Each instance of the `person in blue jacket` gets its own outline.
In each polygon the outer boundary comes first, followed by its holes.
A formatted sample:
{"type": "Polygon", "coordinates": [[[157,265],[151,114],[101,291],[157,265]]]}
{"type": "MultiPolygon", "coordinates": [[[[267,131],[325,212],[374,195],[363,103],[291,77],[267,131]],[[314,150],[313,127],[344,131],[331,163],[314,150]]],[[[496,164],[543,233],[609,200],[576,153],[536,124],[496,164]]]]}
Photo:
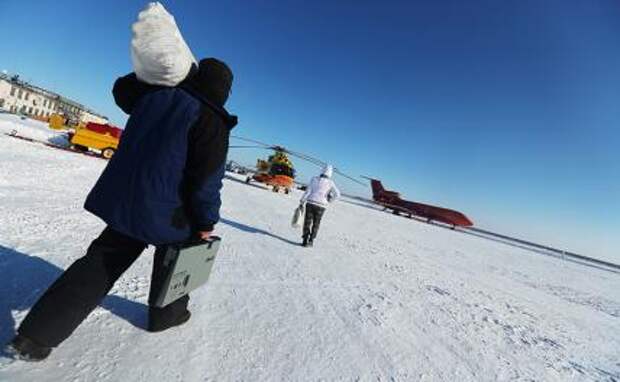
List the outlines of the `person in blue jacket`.
{"type": "MultiPolygon", "coordinates": [[[[114,85],[113,93],[117,106],[130,115],[117,150],[86,199],[85,209],[102,219],[108,225],[92,243],[85,256],[74,262],[49,288],[32,308],[17,330],[17,334],[7,348],[19,358],[34,361],[45,359],[55,347],[67,338],[104,298],[117,280],[139,256],[147,246],[180,242],[197,237],[207,240],[219,219],[220,195],[230,132],[238,120],[223,108],[232,87],[233,75],[227,64],[215,59],[205,59],[192,69],[184,81],[175,88],[153,86],[140,82],[134,74],[119,78],[114,85]]],[[[185,296],[161,309],[150,305],[148,331],[156,332],[182,324],[191,317],[187,308],[189,297],[185,296]]],[[[154,259],[149,305],[154,302],[163,266],[162,254],[154,259]]]]}

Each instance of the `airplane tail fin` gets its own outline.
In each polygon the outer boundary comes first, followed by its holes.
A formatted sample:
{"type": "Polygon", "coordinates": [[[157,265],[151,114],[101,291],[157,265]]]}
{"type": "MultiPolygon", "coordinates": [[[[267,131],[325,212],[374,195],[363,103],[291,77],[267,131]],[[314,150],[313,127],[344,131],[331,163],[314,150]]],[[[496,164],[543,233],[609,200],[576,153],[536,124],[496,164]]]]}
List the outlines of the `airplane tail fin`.
{"type": "Polygon", "coordinates": [[[360,176],[363,178],[370,180],[373,196],[373,200],[377,200],[382,192],[386,191],[385,190],[381,182],[382,181],[365,176],[360,176]]]}
{"type": "Polygon", "coordinates": [[[378,198],[379,194],[385,190],[381,182],[381,181],[375,179],[371,179],[371,184],[373,195],[373,199],[374,199],[378,198]]]}

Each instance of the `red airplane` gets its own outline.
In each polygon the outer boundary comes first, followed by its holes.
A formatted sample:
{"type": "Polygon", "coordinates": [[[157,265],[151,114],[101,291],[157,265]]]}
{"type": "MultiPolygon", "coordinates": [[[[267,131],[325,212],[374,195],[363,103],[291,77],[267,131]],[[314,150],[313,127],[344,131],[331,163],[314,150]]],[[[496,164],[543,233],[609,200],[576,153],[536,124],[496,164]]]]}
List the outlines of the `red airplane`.
{"type": "Polygon", "coordinates": [[[426,218],[427,222],[434,221],[442,222],[453,226],[453,228],[457,226],[462,226],[466,227],[473,226],[473,223],[463,214],[457,211],[435,206],[404,200],[400,196],[399,192],[385,190],[381,182],[375,179],[367,178],[370,179],[373,193],[373,199],[376,203],[385,207],[385,210],[392,209],[393,213],[398,215],[402,212],[410,217],[415,216],[426,218]]]}

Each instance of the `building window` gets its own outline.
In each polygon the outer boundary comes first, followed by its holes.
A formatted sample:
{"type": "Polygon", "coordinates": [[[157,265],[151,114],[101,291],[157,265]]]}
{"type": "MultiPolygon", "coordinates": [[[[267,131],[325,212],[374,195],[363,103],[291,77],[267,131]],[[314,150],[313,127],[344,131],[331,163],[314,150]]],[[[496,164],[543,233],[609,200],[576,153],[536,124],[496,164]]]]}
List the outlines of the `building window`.
{"type": "Polygon", "coordinates": [[[22,99],[23,92],[22,89],[19,89],[18,92],[18,96],[17,94],[18,99],[22,99]]]}
{"type": "Polygon", "coordinates": [[[25,100],[29,100],[30,93],[27,93],[26,91],[25,96],[25,100]]]}
{"type": "Polygon", "coordinates": [[[0,99],[0,108],[3,108],[5,103],[5,100],[4,99],[0,99]]]}
{"type": "Polygon", "coordinates": [[[32,114],[33,112],[33,108],[31,107],[29,107],[28,112],[28,114],[32,114]]]}
{"type": "Polygon", "coordinates": [[[16,88],[13,86],[11,87],[10,96],[15,96],[15,94],[16,88]]]}

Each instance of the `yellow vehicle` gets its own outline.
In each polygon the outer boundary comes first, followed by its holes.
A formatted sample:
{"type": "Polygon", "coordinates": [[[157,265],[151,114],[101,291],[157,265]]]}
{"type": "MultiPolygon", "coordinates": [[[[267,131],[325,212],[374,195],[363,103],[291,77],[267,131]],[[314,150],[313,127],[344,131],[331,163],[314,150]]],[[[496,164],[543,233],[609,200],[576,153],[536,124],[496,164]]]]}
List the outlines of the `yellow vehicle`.
{"type": "Polygon", "coordinates": [[[65,127],[66,122],[65,118],[58,114],[52,114],[49,118],[49,126],[51,129],[58,130],[66,129],[66,125],[65,127]]]}
{"type": "Polygon", "coordinates": [[[285,150],[280,147],[274,147],[275,153],[269,157],[267,161],[260,159],[257,160],[257,172],[246,178],[246,183],[250,183],[253,180],[267,185],[268,186],[272,186],[274,192],[278,192],[282,188],[286,194],[289,194],[294,184],[295,171],[292,163],[288,157],[285,150]]]}
{"type": "Polygon", "coordinates": [[[110,159],[118,148],[118,146],[122,132],[122,130],[114,126],[99,124],[90,122],[83,126],[78,126],[73,134],[70,134],[70,142],[73,149],[80,151],[87,151],[90,149],[98,150],[103,158],[110,159]]]}

